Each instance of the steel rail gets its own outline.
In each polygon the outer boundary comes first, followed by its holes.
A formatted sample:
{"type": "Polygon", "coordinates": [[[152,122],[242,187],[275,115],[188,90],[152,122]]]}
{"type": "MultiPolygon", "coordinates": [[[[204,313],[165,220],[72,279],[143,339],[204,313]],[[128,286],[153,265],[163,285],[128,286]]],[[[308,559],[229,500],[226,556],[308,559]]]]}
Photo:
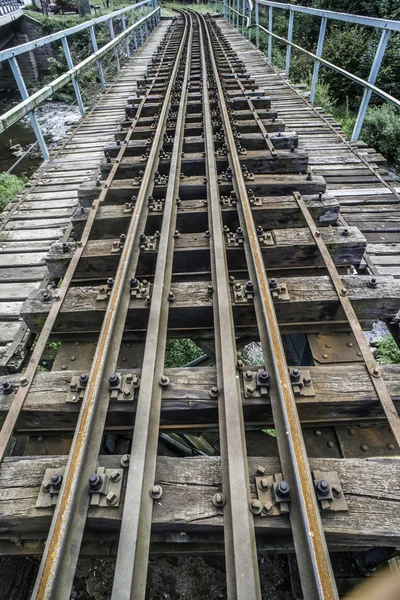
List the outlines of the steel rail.
{"type": "MultiPolygon", "coordinates": [[[[164,131],[169,103],[165,102],[162,107],[160,116],[154,139],[122,251],[114,284],[110,296],[90,374],[63,480],[59,498],[53,518],[48,539],[37,578],[32,599],[49,600],[53,598],[60,600],[69,598],[85,524],[89,500],[89,491],[88,478],[96,467],[109,401],[108,373],[113,372],[116,365],[130,298],[129,274],[135,269],[139,253],[138,232],[147,217],[146,200],[162,135],[164,131]]],[[[177,72],[179,56],[177,55],[172,70],[168,89],[169,93],[177,72]]],[[[118,162],[112,171],[113,177],[118,169],[118,162]]],[[[163,58],[167,55],[165,49],[163,58]]]]}
{"type": "Polygon", "coordinates": [[[371,351],[346,290],[327,247],[300,193],[295,191],[293,195],[325,263],[327,270],[355,339],[358,345],[370,377],[395,438],[398,445],[400,448],[400,418],[397,411],[377,363],[371,351]]]}
{"type": "Polygon", "coordinates": [[[152,518],[154,500],[150,494],[155,482],[162,393],[162,382],[168,326],[169,304],[174,299],[170,297],[177,210],[177,199],[179,192],[185,121],[191,64],[191,53],[193,33],[191,19],[184,15],[185,27],[180,50],[180,56],[186,44],[187,48],[183,81],[176,86],[182,91],[177,117],[163,217],[158,249],[145,346],[130,460],[112,594],[112,600],[141,600],[145,597],[152,518]]]}
{"type": "Polygon", "coordinates": [[[48,341],[56,319],[63,305],[64,298],[73,278],[77,265],[85,249],[90,235],[91,228],[96,217],[100,206],[106,196],[117,171],[119,162],[122,160],[129,142],[137,125],[143,107],[155,84],[159,73],[160,68],[156,73],[138,108],[137,112],[122,144],[114,164],[104,183],[98,198],[94,201],[81,237],[75,250],[56,296],[37,341],[24,374],[23,380],[14,397],[11,405],[0,431],[0,465],[4,457],[6,449],[17,423],[17,421],[30,388],[42,354],[48,341]]]}
{"type": "MultiPolygon", "coordinates": [[[[213,294],[214,331],[216,354],[217,380],[219,392],[218,401],[219,425],[223,490],[226,501],[224,508],[224,532],[228,598],[244,600],[260,600],[261,596],[254,528],[253,516],[250,510],[250,496],[248,466],[243,413],[239,379],[237,375],[237,356],[230,287],[218,185],[218,179],[210,105],[209,89],[212,89],[213,83],[207,73],[205,46],[208,54],[212,51],[207,30],[199,27],[202,79],[204,138],[206,161],[207,195],[209,208],[210,247],[213,294]]],[[[204,28],[204,22],[197,16],[199,22],[204,28]]]]}
{"type": "Polygon", "coordinates": [[[276,156],[276,151],[274,146],[272,142],[269,137],[268,133],[252,101],[250,96],[248,96],[245,88],[236,73],[229,60],[225,51],[222,46],[219,39],[216,38],[219,45],[220,49],[223,54],[225,59],[227,62],[231,72],[233,75],[236,82],[247,101],[250,110],[263,136],[271,155],[276,156]]]}
{"type": "Polygon", "coordinates": [[[244,233],[244,244],[249,273],[255,289],[254,301],[265,365],[271,374],[271,384],[270,395],[272,412],[277,435],[278,448],[284,477],[291,485],[291,501],[290,520],[303,592],[307,600],[338,600],[338,595],[316,498],[295,401],[290,380],[272,297],[270,292],[268,280],[249,201],[226,105],[224,101],[223,91],[217,66],[212,53],[211,58],[217,87],[229,157],[233,173],[233,184],[239,201],[237,205],[240,224],[244,233]]]}

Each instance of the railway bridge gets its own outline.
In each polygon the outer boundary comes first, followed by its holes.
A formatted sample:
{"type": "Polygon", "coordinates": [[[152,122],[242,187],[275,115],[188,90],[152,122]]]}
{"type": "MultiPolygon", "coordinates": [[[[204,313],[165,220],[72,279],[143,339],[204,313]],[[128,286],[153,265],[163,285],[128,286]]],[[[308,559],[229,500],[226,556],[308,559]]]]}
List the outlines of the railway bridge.
{"type": "Polygon", "coordinates": [[[358,140],[371,93],[398,107],[400,102],[374,85],[389,37],[399,31],[400,23],[265,1],[226,3],[203,15],[188,8],[162,19],[156,0],[145,1],[35,41],[36,46],[61,41],[69,70],[30,96],[19,69],[18,58],[33,48],[31,43],[0,52],[0,62],[8,60],[23,100],[0,117],[0,134],[24,117],[29,117],[45,160],[21,194],[0,217],[0,554],[36,558],[39,565],[28,598],[69,600],[80,556],[115,557],[111,600],[145,599],[149,556],[224,554],[228,600],[254,600],[271,597],[260,576],[261,556],[283,554],[293,598],[329,600],[341,597],[353,583],[385,563],[396,569],[396,548],[400,547],[399,474],[400,419],[400,365],[378,365],[366,334],[379,319],[398,343],[400,296],[399,184],[387,171],[384,157],[358,140]],[[368,82],[321,58],[326,25],[331,18],[382,30],[368,82]],[[348,139],[337,122],[313,103],[320,63],[357,82],[365,90],[352,140],[348,139]],[[49,151],[34,110],[57,91],[72,82],[82,117],[59,147],[49,151]],[[291,42],[296,13],[309,10],[322,23],[315,55],[291,42]],[[311,98],[289,80],[292,48],[308,53],[315,61],[311,98]],[[166,360],[168,344],[175,339],[193,340],[201,350],[199,358],[169,369],[166,360]],[[104,91],[88,110],[79,87],[82,72],[95,67],[104,91]],[[94,52],[80,64],[73,64],[68,39],[87,28],[94,52]],[[287,39],[273,33],[273,11],[290,11],[287,39]],[[274,39],[286,43],[286,68],[284,72],[271,62],[274,39]],[[111,83],[104,75],[103,60],[113,55],[118,73],[111,83]],[[111,40],[98,48],[95,28],[107,25],[111,40]],[[258,49],[260,35],[268,35],[268,55],[258,49]],[[262,10],[270,16],[268,28],[260,20],[262,10]]]}

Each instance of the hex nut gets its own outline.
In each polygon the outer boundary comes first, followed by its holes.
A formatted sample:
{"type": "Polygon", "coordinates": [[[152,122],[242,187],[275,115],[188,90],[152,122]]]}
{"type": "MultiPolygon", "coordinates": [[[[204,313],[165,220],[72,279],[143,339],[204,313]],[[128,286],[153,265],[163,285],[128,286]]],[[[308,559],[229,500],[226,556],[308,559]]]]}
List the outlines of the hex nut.
{"type": "Polygon", "coordinates": [[[214,506],[219,507],[219,508],[224,506],[226,502],[225,496],[221,493],[215,493],[212,500],[214,506]]]}
{"type": "Polygon", "coordinates": [[[159,485],[155,485],[151,488],[150,492],[150,496],[155,500],[161,498],[163,491],[161,486],[159,485]]]}
{"type": "Polygon", "coordinates": [[[130,462],[130,456],[129,454],[125,454],[121,457],[120,462],[122,467],[128,467],[130,462]]]}
{"type": "Polygon", "coordinates": [[[263,506],[263,505],[260,500],[254,499],[253,499],[250,504],[250,509],[253,514],[259,514],[262,512],[263,506]]]}
{"type": "Polygon", "coordinates": [[[116,492],[109,492],[106,497],[106,500],[107,504],[111,506],[116,504],[118,499],[118,496],[114,493],[116,492]]]}

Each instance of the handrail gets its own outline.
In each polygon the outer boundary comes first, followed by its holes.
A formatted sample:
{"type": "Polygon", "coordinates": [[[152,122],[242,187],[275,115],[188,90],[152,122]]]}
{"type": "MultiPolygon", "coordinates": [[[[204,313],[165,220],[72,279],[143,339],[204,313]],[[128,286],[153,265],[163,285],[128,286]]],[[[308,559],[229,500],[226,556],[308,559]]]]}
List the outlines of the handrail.
{"type": "Polygon", "coordinates": [[[72,27],[21,45],[0,52],[0,64],[6,60],[8,61],[22,97],[22,102],[0,116],[0,134],[28,114],[34,131],[45,161],[49,159],[49,153],[35,113],[35,108],[61,88],[72,82],[77,102],[82,116],[85,111],[77,78],[78,74],[93,63],[97,63],[101,84],[105,90],[105,79],[100,59],[113,48],[117,64],[117,70],[120,71],[120,62],[117,47],[124,39],[126,46],[126,56],[130,58],[131,54],[128,36],[132,34],[132,41],[136,50],[138,46],[136,34],[138,29],[141,44],[150,31],[160,20],[160,9],[157,5],[157,0],[142,0],[142,1],[97,18],[84,22],[72,27]],[[18,64],[17,57],[34,49],[56,41],[61,40],[68,67],[68,71],[33,94],[29,94],[18,64]],[[93,53],[74,67],[68,43],[68,37],[80,31],[89,29],[93,48],[93,53]],[[95,25],[108,21],[110,41],[99,50],[97,45],[95,25]],[[115,36],[113,24],[113,18],[122,16],[122,31],[119,35],[115,36]],[[130,18],[131,24],[127,26],[125,13],[129,12],[128,23],[130,18]],[[136,21],[134,11],[137,11],[136,21]]]}
{"type": "MultiPolygon", "coordinates": [[[[394,20],[377,18],[325,10],[265,0],[224,0],[223,7],[224,16],[231,17],[230,23],[235,26],[233,12],[242,17],[242,35],[244,35],[244,19],[247,19],[248,34],[250,42],[252,29],[256,29],[256,44],[259,48],[259,30],[264,31],[268,36],[268,60],[272,62],[272,39],[274,38],[286,44],[286,76],[289,77],[291,54],[291,49],[294,48],[314,59],[314,67],[311,86],[310,99],[314,103],[320,63],[360,85],[364,88],[364,94],[359,109],[351,140],[354,141],[358,140],[372,93],[374,93],[400,110],[400,101],[375,85],[379,71],[389,39],[392,33],[400,32],[400,21],[394,20]],[[381,36],[367,81],[326,60],[321,58],[328,19],[335,20],[377,28],[382,30],[381,36]],[[321,21],[318,43],[315,54],[292,42],[295,13],[302,13],[320,17],[321,21]],[[273,9],[289,10],[288,35],[286,39],[272,32],[273,23],[273,9]],[[268,28],[262,26],[259,22],[259,6],[268,6],[268,28]],[[243,6],[243,12],[241,13],[233,7],[235,3],[238,9],[241,1],[243,6]],[[253,11],[255,15],[255,25],[251,24],[253,11]]],[[[239,18],[236,26],[239,30],[239,18]]]]}
{"type": "Polygon", "coordinates": [[[0,0],[0,16],[3,16],[12,13],[16,11],[21,10],[21,5],[16,1],[18,0],[0,0]]]}
{"type": "Polygon", "coordinates": [[[97,24],[107,21],[124,13],[129,12],[133,9],[137,9],[142,6],[147,5],[152,2],[150,0],[143,0],[140,2],[107,14],[97,18],[80,23],[74,26],[34,40],[6,50],[0,51],[0,63],[5,60],[11,58],[61,39],[69,36],[81,31],[92,27],[97,24]]]}

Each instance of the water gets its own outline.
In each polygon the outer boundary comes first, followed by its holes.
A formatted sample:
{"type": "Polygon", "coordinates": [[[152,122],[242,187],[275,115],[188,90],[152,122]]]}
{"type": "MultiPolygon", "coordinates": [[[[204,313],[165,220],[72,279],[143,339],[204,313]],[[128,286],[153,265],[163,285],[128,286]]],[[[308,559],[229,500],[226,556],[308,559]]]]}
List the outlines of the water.
{"type": "MultiPolygon", "coordinates": [[[[41,128],[49,148],[66,136],[67,129],[81,118],[77,107],[64,102],[56,102],[51,100],[43,103],[36,111],[41,128]]],[[[0,172],[5,171],[11,167],[36,139],[30,124],[29,118],[26,117],[11,127],[0,136],[0,172]]],[[[43,160],[39,149],[37,145],[17,166],[12,172],[13,174],[29,176],[36,170],[43,160]]],[[[5,112],[21,100],[17,95],[2,93],[0,97],[0,114],[5,112]]]]}

